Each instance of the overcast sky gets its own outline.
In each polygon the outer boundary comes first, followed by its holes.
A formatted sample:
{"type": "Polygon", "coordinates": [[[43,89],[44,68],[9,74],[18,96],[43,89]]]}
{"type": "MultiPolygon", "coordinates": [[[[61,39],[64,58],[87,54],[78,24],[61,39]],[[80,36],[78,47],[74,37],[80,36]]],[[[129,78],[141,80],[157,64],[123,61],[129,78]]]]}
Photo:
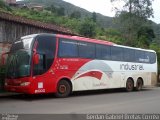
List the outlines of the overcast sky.
{"type": "MultiPolygon", "coordinates": [[[[115,13],[113,9],[114,7],[112,6],[116,6],[121,7],[123,6],[123,3],[118,2],[114,4],[111,3],[110,0],[63,0],[65,1],[73,4],[80,7],[85,9],[91,12],[101,13],[102,14],[107,16],[111,16],[111,17],[115,16],[115,13]]],[[[150,19],[157,23],[159,24],[160,22],[160,0],[154,0],[152,7],[153,7],[154,11],[154,18],[152,18],[150,19]]]]}

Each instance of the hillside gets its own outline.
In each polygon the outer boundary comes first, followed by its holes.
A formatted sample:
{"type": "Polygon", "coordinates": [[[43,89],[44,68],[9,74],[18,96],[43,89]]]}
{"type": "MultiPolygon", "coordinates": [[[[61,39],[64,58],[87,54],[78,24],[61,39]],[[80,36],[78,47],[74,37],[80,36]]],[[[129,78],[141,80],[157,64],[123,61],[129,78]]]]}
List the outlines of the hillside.
{"type": "MultiPolygon", "coordinates": [[[[23,0],[25,1],[20,1],[18,2],[23,2],[23,3],[25,2],[27,4],[37,4],[41,5],[45,7],[49,7],[49,6],[53,5],[58,8],[64,8],[65,12],[66,17],[67,16],[70,16],[73,12],[78,11],[81,13],[81,19],[85,18],[86,17],[91,17],[92,15],[92,13],[84,9],[69,3],[62,0],[23,0]]],[[[102,15],[102,14],[97,13],[96,15],[97,19],[97,23],[100,27],[107,28],[107,29],[110,28],[117,28],[119,25],[115,23],[114,18],[102,15]]],[[[158,38],[160,38],[160,24],[157,24],[152,21],[151,20],[153,28],[158,38]]]]}
{"type": "MultiPolygon", "coordinates": [[[[65,16],[70,16],[73,12],[78,11],[81,13],[81,19],[85,18],[86,17],[92,17],[92,13],[84,9],[69,3],[62,0],[25,0],[20,2],[24,2],[28,4],[37,4],[41,5],[45,7],[49,7],[49,6],[53,5],[58,8],[64,8],[65,12],[65,16]]],[[[115,18],[105,16],[98,13],[96,15],[97,23],[100,27],[107,28],[107,29],[112,28],[117,28],[121,25],[120,24],[116,24],[114,20],[113,19],[115,18]]],[[[152,21],[151,20],[151,24],[155,33],[156,37],[156,41],[160,39],[160,24],[157,24],[152,21]]],[[[160,41],[157,42],[160,44],[160,41]]]]}
{"type": "MultiPolygon", "coordinates": [[[[22,1],[18,1],[21,2],[25,2],[27,4],[37,4],[41,5],[45,7],[49,7],[49,6],[53,5],[58,8],[60,8],[60,7],[65,9],[65,14],[66,16],[70,16],[73,12],[78,11],[81,13],[81,19],[85,18],[86,17],[91,17],[92,15],[92,13],[84,9],[69,3],[62,0],[26,0],[22,1]]],[[[98,12],[96,15],[97,19],[97,23],[102,27],[107,28],[111,28],[116,26],[113,21],[113,18],[112,17],[108,17],[100,14],[98,12]]]]}

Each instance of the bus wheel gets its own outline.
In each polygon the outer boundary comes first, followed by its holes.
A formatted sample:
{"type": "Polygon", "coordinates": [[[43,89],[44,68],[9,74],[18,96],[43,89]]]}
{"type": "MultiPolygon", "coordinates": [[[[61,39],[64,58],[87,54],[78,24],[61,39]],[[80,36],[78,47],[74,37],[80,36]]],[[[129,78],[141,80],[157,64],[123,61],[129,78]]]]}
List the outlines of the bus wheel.
{"type": "Polygon", "coordinates": [[[142,79],[138,78],[136,85],[136,90],[138,91],[142,90],[143,84],[143,83],[142,79]]]}
{"type": "Polygon", "coordinates": [[[71,92],[71,86],[68,81],[64,80],[61,80],[58,84],[57,88],[57,92],[55,93],[56,97],[62,98],[65,97],[69,96],[69,95],[71,92]]]}
{"type": "Polygon", "coordinates": [[[134,83],[132,79],[129,78],[126,83],[126,91],[129,92],[133,91],[134,87],[134,83]]]}

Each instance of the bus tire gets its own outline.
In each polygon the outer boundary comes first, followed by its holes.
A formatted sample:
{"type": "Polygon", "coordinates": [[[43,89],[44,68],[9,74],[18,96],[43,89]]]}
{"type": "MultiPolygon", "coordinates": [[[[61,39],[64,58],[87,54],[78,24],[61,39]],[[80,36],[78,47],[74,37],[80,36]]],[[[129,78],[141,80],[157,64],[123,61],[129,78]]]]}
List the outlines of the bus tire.
{"type": "Polygon", "coordinates": [[[68,97],[70,95],[71,91],[71,87],[70,83],[66,80],[62,79],[64,80],[59,81],[58,85],[57,86],[57,92],[55,93],[56,97],[61,98],[68,97]]]}
{"type": "Polygon", "coordinates": [[[135,87],[136,91],[138,91],[142,90],[143,84],[142,78],[141,80],[139,77],[136,83],[136,89],[135,87]]]}
{"type": "Polygon", "coordinates": [[[133,91],[134,87],[134,83],[132,79],[130,78],[129,78],[126,83],[126,91],[129,92],[133,91]]]}

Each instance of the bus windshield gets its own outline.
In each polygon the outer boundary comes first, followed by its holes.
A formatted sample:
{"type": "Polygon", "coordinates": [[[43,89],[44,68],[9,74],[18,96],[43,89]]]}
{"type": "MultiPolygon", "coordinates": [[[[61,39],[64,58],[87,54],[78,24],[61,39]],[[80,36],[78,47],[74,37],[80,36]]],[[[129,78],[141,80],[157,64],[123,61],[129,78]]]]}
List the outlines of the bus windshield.
{"type": "Polygon", "coordinates": [[[7,66],[7,76],[5,77],[10,78],[16,78],[29,76],[30,74],[31,57],[31,49],[30,49],[33,38],[26,38],[28,39],[24,39],[20,41],[14,43],[11,48],[10,51],[9,55],[8,53],[7,66]]]}
{"type": "Polygon", "coordinates": [[[31,55],[29,51],[23,50],[19,50],[14,53],[9,54],[7,62],[7,78],[16,78],[28,76],[30,75],[30,61],[31,55]]]}

